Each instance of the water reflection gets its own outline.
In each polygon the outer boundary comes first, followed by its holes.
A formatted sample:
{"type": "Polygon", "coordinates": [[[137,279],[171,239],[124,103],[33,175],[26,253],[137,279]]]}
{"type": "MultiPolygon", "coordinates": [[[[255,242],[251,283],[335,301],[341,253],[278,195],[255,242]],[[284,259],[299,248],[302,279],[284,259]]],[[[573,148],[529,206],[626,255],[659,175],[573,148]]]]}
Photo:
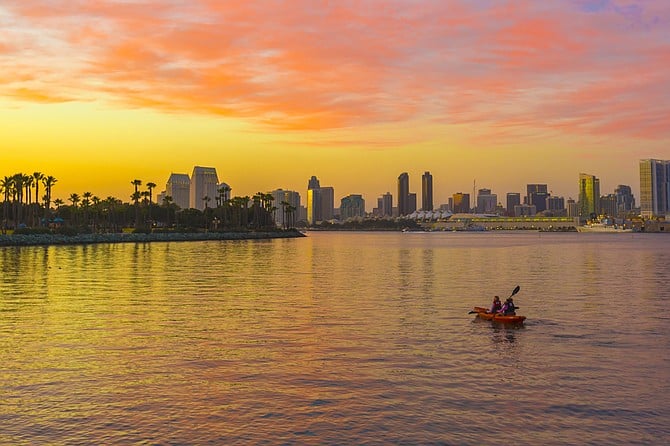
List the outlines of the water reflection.
{"type": "Polygon", "coordinates": [[[29,443],[201,443],[436,444],[491,444],[490,426],[524,426],[524,431],[499,429],[494,440],[503,444],[543,444],[557,442],[550,434],[561,432],[561,443],[603,444],[615,437],[625,443],[662,444],[669,434],[667,406],[670,320],[648,310],[664,306],[670,297],[667,249],[661,243],[571,235],[471,234],[313,234],[302,240],[178,243],[18,248],[0,249],[0,334],[0,374],[4,403],[0,408],[2,444],[29,443]],[[502,326],[467,315],[472,306],[489,303],[488,296],[508,294],[519,283],[522,290],[515,298],[528,318],[523,327],[502,326]],[[607,407],[618,407],[627,417],[607,426],[607,436],[599,430],[607,407]],[[602,307],[615,308],[628,304],[626,312],[604,312],[602,307]]]}

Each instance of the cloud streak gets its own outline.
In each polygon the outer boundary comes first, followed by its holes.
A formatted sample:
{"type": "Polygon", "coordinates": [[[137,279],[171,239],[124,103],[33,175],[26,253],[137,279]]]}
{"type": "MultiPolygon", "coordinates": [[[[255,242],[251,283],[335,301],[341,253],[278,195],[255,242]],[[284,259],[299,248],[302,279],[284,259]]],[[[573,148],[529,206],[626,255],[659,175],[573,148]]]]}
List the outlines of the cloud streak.
{"type": "Polygon", "coordinates": [[[538,133],[605,134],[656,140],[670,137],[670,5],[664,0],[650,0],[634,7],[615,1],[534,2],[438,1],[347,1],[324,3],[309,0],[240,2],[200,1],[92,1],[8,0],[0,8],[0,23],[6,31],[0,41],[0,94],[26,101],[101,100],[123,107],[145,107],[172,113],[199,113],[250,120],[264,126],[285,130],[322,130],[408,123],[421,119],[446,126],[475,122],[492,128],[490,138],[499,138],[502,132],[538,133]]]}

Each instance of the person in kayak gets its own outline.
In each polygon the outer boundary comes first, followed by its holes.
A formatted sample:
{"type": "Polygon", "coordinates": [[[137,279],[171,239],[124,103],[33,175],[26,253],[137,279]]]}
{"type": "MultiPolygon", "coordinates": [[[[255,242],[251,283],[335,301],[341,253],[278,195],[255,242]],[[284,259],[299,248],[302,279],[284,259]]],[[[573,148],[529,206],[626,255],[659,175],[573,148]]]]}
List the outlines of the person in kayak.
{"type": "Polygon", "coordinates": [[[509,297],[503,305],[500,311],[503,315],[515,315],[515,312],[516,308],[513,301],[512,297],[509,297]]]}
{"type": "Polygon", "coordinates": [[[502,305],[499,296],[496,295],[493,300],[492,307],[491,305],[490,313],[497,313],[501,311],[502,307],[502,305]]]}

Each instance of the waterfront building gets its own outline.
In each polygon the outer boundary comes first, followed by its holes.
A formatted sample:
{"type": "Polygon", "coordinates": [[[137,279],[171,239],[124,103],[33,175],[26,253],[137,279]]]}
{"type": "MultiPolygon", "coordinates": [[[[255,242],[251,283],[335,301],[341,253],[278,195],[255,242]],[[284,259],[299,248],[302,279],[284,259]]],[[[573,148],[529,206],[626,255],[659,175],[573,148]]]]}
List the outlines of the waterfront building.
{"type": "Polygon", "coordinates": [[[566,212],[568,217],[574,218],[579,216],[579,209],[578,204],[574,199],[570,198],[569,198],[566,203],[566,212]]]}
{"type": "Polygon", "coordinates": [[[589,174],[579,173],[579,197],[578,201],[579,205],[579,217],[583,220],[594,218],[600,210],[600,184],[598,178],[589,174]]]}
{"type": "Polygon", "coordinates": [[[607,194],[609,195],[604,195],[600,197],[600,209],[599,214],[611,217],[615,217],[618,215],[617,202],[617,196],[614,194],[607,194]]]}
{"type": "Polygon", "coordinates": [[[666,160],[645,159],[640,161],[640,201],[641,215],[646,218],[650,218],[664,216],[670,214],[670,161],[666,160]]]}
{"type": "Polygon", "coordinates": [[[219,183],[216,169],[212,167],[195,166],[192,173],[191,178],[189,200],[189,204],[191,208],[202,210],[206,207],[210,208],[214,206],[215,200],[218,193],[217,187],[219,183]]]}
{"type": "Polygon", "coordinates": [[[525,199],[525,203],[529,205],[535,205],[537,212],[543,212],[546,208],[546,199],[549,195],[548,191],[547,184],[527,184],[527,194],[525,199]]]}
{"type": "Polygon", "coordinates": [[[529,216],[534,216],[538,213],[537,212],[535,205],[522,204],[520,205],[516,205],[514,208],[514,216],[516,217],[529,216]]]}
{"type": "Polygon", "coordinates": [[[422,175],[422,205],[421,209],[424,211],[433,211],[433,178],[431,173],[427,171],[422,175]]]}
{"type": "Polygon", "coordinates": [[[515,192],[507,193],[506,204],[506,211],[508,216],[513,216],[515,215],[514,211],[514,207],[521,204],[521,198],[520,193],[515,192]]]}
{"type": "Polygon", "coordinates": [[[188,174],[171,173],[171,174],[167,181],[166,185],[165,196],[169,196],[172,197],[172,202],[182,209],[188,209],[190,206],[190,184],[191,182],[188,174]]]}
{"type": "Polygon", "coordinates": [[[477,199],[476,212],[482,214],[491,214],[496,212],[497,202],[497,194],[492,194],[490,189],[478,189],[477,199]]]}
{"type": "Polygon", "coordinates": [[[320,183],[316,176],[312,176],[308,182],[307,199],[307,220],[308,224],[314,224],[319,221],[323,221],[322,214],[320,183]]]}
{"type": "Polygon", "coordinates": [[[555,214],[560,213],[565,211],[565,201],[563,197],[548,196],[546,199],[546,205],[545,209],[555,214]]]}
{"type": "Polygon", "coordinates": [[[471,213],[470,206],[470,195],[466,193],[458,192],[452,195],[452,207],[453,213],[471,213]]]}
{"type": "Polygon", "coordinates": [[[415,193],[411,193],[408,195],[407,210],[409,214],[414,213],[417,209],[417,194],[415,193]]]}
{"type": "Polygon", "coordinates": [[[632,211],[635,207],[635,199],[632,193],[631,187],[627,185],[618,185],[615,191],[617,206],[617,216],[623,217],[626,214],[632,211]]]}
{"type": "Polygon", "coordinates": [[[325,221],[333,219],[334,213],[334,191],[333,187],[321,187],[319,181],[316,176],[312,176],[308,183],[307,200],[307,222],[310,224],[314,224],[320,221],[325,221]]]}
{"type": "Polygon", "coordinates": [[[393,214],[393,204],[392,195],[389,191],[381,197],[382,200],[381,206],[380,208],[381,212],[381,216],[386,217],[386,216],[391,217],[393,214]]]}
{"type": "Polygon", "coordinates": [[[398,178],[398,212],[399,216],[407,215],[414,211],[409,211],[409,176],[407,172],[402,172],[398,178]]]}
{"type": "Polygon", "coordinates": [[[348,219],[359,217],[361,218],[365,217],[365,202],[362,196],[363,195],[354,194],[341,198],[340,214],[340,220],[345,221],[348,219]]]}
{"type": "Polygon", "coordinates": [[[301,198],[299,193],[295,191],[279,189],[270,192],[274,199],[273,203],[275,208],[274,219],[278,227],[293,226],[300,219],[299,210],[301,207],[301,198]],[[286,210],[283,203],[287,203],[291,208],[286,210]]]}
{"type": "Polygon", "coordinates": [[[321,214],[324,221],[332,220],[334,217],[334,188],[329,186],[320,188],[321,194],[321,203],[322,209],[321,214]]]}

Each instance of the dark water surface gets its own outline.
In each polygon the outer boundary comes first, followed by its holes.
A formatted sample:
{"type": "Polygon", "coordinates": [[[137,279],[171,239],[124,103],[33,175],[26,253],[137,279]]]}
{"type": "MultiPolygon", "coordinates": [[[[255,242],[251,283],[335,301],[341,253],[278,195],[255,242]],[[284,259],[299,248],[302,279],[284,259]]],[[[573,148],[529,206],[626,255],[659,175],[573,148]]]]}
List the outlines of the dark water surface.
{"type": "Polygon", "coordinates": [[[415,233],[311,233],[304,239],[0,248],[0,444],[594,444],[667,444],[670,440],[670,238],[667,234],[415,233]],[[488,305],[494,293],[506,297],[517,284],[522,288],[514,300],[528,318],[523,328],[500,327],[473,319],[467,312],[475,305],[488,305]]]}

